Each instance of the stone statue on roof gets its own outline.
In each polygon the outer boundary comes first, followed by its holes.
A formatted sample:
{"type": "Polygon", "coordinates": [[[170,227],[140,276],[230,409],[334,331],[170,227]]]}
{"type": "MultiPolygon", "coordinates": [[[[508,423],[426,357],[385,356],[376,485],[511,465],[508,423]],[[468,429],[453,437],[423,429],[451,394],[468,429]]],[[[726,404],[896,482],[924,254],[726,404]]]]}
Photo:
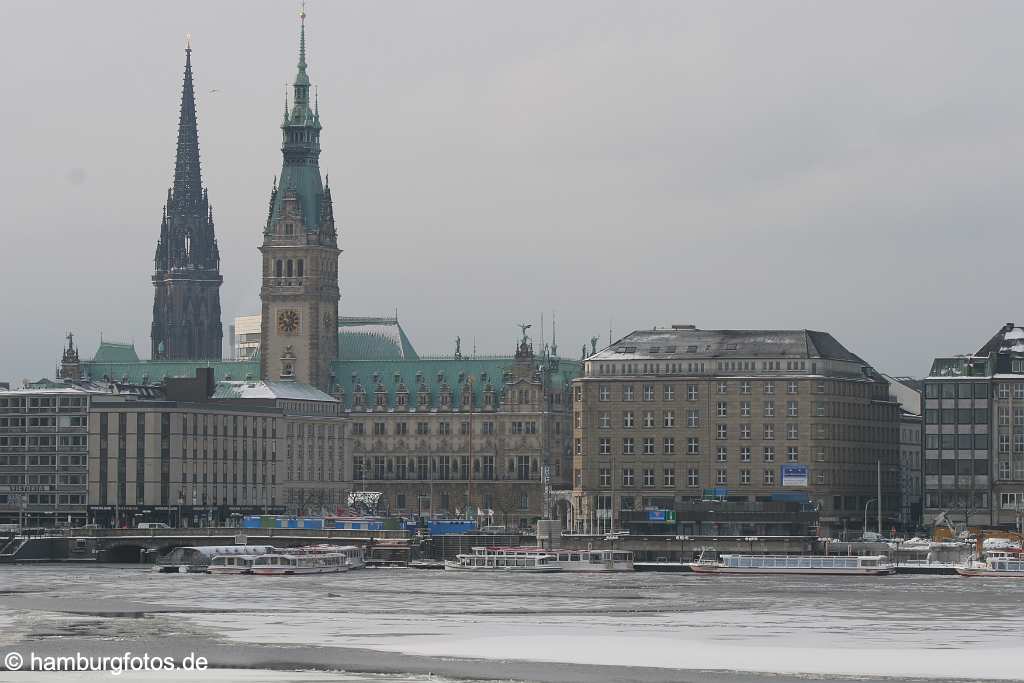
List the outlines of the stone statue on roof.
{"type": "Polygon", "coordinates": [[[522,344],[525,345],[528,343],[528,339],[527,330],[531,328],[533,324],[521,323],[517,325],[521,328],[522,334],[522,344]]]}

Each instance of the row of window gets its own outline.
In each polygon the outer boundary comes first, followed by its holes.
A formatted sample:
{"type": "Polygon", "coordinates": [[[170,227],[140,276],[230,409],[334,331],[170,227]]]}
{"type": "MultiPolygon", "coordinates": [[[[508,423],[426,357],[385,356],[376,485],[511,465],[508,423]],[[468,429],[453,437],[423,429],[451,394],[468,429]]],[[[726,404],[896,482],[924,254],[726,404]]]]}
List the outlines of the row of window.
{"type": "MultiPolygon", "coordinates": [[[[639,474],[639,486],[646,488],[653,488],[657,486],[656,479],[656,472],[654,468],[642,468],[639,474]]],[[[621,487],[635,487],[638,482],[636,469],[630,467],[626,467],[621,469],[621,487]]],[[[695,468],[688,468],[685,475],[686,487],[697,488],[701,486],[699,470],[695,468]]],[[[662,487],[675,487],[675,467],[664,467],[662,471],[662,487]]],[[[601,468],[599,472],[599,486],[607,488],[612,486],[612,473],[611,468],[601,468]]],[[[761,471],[761,483],[765,486],[774,486],[777,479],[775,469],[766,469],[761,471]]],[[[747,486],[752,484],[752,469],[741,469],[738,473],[738,484],[747,486]]],[[[715,485],[724,486],[729,484],[728,469],[717,469],[715,473],[715,485]]]]}
{"type": "Polygon", "coordinates": [[[13,430],[22,429],[26,427],[36,428],[41,427],[86,427],[86,415],[62,415],[60,416],[41,416],[25,417],[21,416],[15,417],[0,417],[0,429],[13,430]]]}
{"type": "MultiPolygon", "coordinates": [[[[640,394],[636,394],[634,385],[630,384],[621,385],[620,395],[621,401],[631,401],[639,399],[645,401],[654,401],[656,396],[655,384],[642,384],[640,394]]],[[[685,384],[685,398],[689,401],[695,401],[699,399],[699,384],[685,384]]],[[[670,401],[675,400],[675,386],[670,384],[663,384],[661,400],[670,401]]],[[[598,389],[599,401],[611,401],[611,386],[601,384],[598,389]]],[[[771,395],[776,393],[776,381],[765,381],[759,383],[764,394],[771,395]]],[[[742,380],[738,385],[740,394],[752,394],[753,383],[748,380],[742,380]]],[[[786,393],[796,395],[799,390],[799,382],[791,381],[786,384],[786,393]]],[[[718,394],[724,395],[729,393],[730,382],[722,381],[717,384],[718,394]]],[[[824,393],[824,382],[819,382],[819,393],[824,393]]]]}
{"type": "MultiPolygon", "coordinates": [[[[86,505],[87,496],[83,494],[27,494],[24,501],[28,506],[43,505],[73,505],[82,506],[86,505]]],[[[19,494],[0,494],[0,505],[20,505],[22,501],[19,494]]]]}
{"type": "Polygon", "coordinates": [[[988,493],[979,491],[949,490],[945,491],[927,491],[925,495],[925,507],[930,508],[940,508],[953,510],[962,515],[965,509],[975,514],[988,514],[988,493]]]}
{"type": "MultiPolygon", "coordinates": [[[[645,428],[653,428],[657,425],[656,411],[645,411],[639,415],[641,426],[645,428]]],[[[637,414],[633,411],[622,411],[621,416],[621,426],[627,429],[634,428],[637,423],[637,414]]],[[[687,409],[686,414],[686,423],[688,427],[699,427],[701,422],[701,411],[697,409],[687,409]]],[[[661,423],[663,427],[670,428],[675,426],[676,418],[676,410],[663,410],[661,414],[661,423]]],[[[598,415],[598,428],[607,429],[612,427],[611,413],[601,411],[598,415]]],[[[774,401],[765,401],[762,407],[762,413],[764,417],[776,417],[776,407],[774,401]]],[[[797,401],[787,401],[786,412],[786,417],[799,417],[799,406],[797,401]]],[[[752,413],[750,402],[745,401],[740,403],[739,412],[740,417],[750,417],[752,413]]],[[[729,417],[728,403],[719,402],[717,408],[717,417],[729,417]]],[[[824,402],[820,402],[816,407],[817,416],[825,416],[824,402]]],[[[582,413],[576,412],[575,417],[576,427],[582,428],[582,413]]]]}
{"type": "MultiPolygon", "coordinates": [[[[656,439],[652,437],[646,437],[641,440],[639,453],[645,455],[651,455],[656,453],[656,439]]],[[[622,455],[636,455],[638,452],[636,448],[637,444],[633,438],[622,439],[622,455]]],[[[661,454],[672,455],[676,452],[675,437],[663,437],[661,454]]],[[[599,455],[608,455],[612,454],[612,442],[610,438],[604,437],[599,440],[599,455]]],[[[700,455],[699,438],[688,438],[686,454],[691,455],[700,455]]],[[[775,460],[776,447],[772,446],[763,446],[761,450],[765,462],[771,462],[775,460]]],[[[799,460],[799,446],[788,446],[786,450],[787,458],[791,463],[799,460]]],[[[740,447],[739,452],[741,462],[749,462],[751,458],[752,447],[740,447]]],[[[719,446],[716,453],[717,461],[722,462],[727,461],[729,448],[725,446],[719,446]]],[[[822,448],[822,458],[824,454],[822,448]]]]}
{"type": "MultiPolygon", "coordinates": [[[[986,399],[990,397],[990,389],[988,383],[978,382],[932,382],[926,384],[926,398],[940,398],[949,399],[956,398],[967,399],[971,398],[986,399]]],[[[996,383],[994,390],[995,398],[1006,400],[1011,398],[1024,400],[1024,383],[996,383]]]]}
{"type": "MultiPolygon", "coordinates": [[[[435,457],[424,456],[389,458],[382,456],[371,457],[357,456],[353,458],[353,480],[372,479],[469,479],[469,459],[443,455],[435,457]]],[[[526,480],[538,477],[541,469],[539,458],[527,456],[516,456],[505,459],[504,469],[511,477],[526,480]]],[[[473,479],[494,480],[499,473],[500,463],[494,455],[473,458],[473,479]]],[[[555,462],[555,476],[559,474],[559,462],[555,462]]]]}
{"type": "Polygon", "coordinates": [[[962,408],[960,409],[948,408],[942,409],[925,409],[925,420],[926,424],[983,424],[987,425],[989,422],[989,412],[987,408],[962,408]]]}
{"type": "Polygon", "coordinates": [[[35,466],[52,467],[58,464],[61,466],[86,466],[87,455],[62,455],[58,456],[48,455],[33,455],[29,456],[21,455],[0,455],[0,466],[35,466]]]}
{"type": "Polygon", "coordinates": [[[0,398],[0,411],[7,409],[22,409],[26,407],[36,409],[59,408],[83,408],[87,406],[87,399],[84,397],[68,397],[43,396],[39,397],[4,397],[0,398]]]}
{"type": "MultiPolygon", "coordinates": [[[[627,375],[640,373],[651,374],[704,373],[705,369],[705,361],[693,361],[689,362],[662,362],[597,363],[598,375],[611,375],[620,374],[627,375]]],[[[750,360],[721,360],[716,363],[717,372],[755,372],[758,368],[758,361],[750,360]]],[[[783,367],[783,360],[762,360],[759,367],[763,371],[781,371],[783,367]]],[[[807,361],[786,360],[785,371],[807,371],[807,361]]],[[[619,353],[636,353],[636,347],[625,346],[615,350],[619,353]]],[[[687,353],[697,353],[697,345],[691,345],[687,347],[687,353]]],[[[817,363],[811,362],[811,373],[817,373],[817,363]]],[[[667,353],[675,353],[676,346],[669,346],[667,353]]],[[[660,347],[652,347],[652,353],[660,353],[660,347]]],[[[726,350],[736,350],[733,344],[734,348],[726,350]]]]}
{"type": "MultiPolygon", "coordinates": [[[[432,433],[431,424],[436,424],[436,433],[440,435],[450,435],[452,431],[452,422],[444,421],[433,423],[424,421],[415,423],[415,435],[428,435],[432,433]]],[[[536,421],[511,421],[508,425],[509,434],[534,434],[538,432],[538,425],[536,421]]],[[[487,420],[478,423],[480,427],[472,431],[481,434],[497,434],[497,422],[487,420]]],[[[405,422],[393,422],[391,433],[398,436],[409,435],[409,424],[405,422]]],[[[388,435],[388,422],[383,422],[372,422],[373,435],[379,436],[388,435]]],[[[367,423],[355,422],[352,426],[352,433],[356,436],[361,436],[367,434],[367,423]]],[[[459,425],[459,434],[467,436],[470,432],[470,421],[461,421],[459,425]]],[[[555,422],[555,433],[560,433],[560,423],[555,422]]]]}
{"type": "MultiPolygon", "coordinates": [[[[945,434],[941,435],[933,434],[926,435],[925,447],[929,450],[935,450],[940,448],[946,450],[985,450],[989,448],[990,440],[988,434],[979,434],[963,433],[961,434],[945,434]]],[[[1008,439],[1010,435],[1003,435],[1008,439]]]]}
{"type": "Polygon", "coordinates": [[[986,459],[951,459],[933,460],[925,460],[925,475],[989,475],[989,461],[986,459]]]}

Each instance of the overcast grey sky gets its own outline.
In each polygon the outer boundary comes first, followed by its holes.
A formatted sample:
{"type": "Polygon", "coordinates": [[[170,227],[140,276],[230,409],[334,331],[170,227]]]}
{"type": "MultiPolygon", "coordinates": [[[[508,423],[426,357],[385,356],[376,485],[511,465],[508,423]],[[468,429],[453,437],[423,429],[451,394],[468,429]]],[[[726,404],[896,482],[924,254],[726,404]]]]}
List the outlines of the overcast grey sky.
{"type": "MultiPolygon", "coordinates": [[[[341,315],[398,314],[419,353],[451,352],[456,334],[483,352],[512,352],[518,322],[557,312],[559,349],[573,356],[593,333],[606,342],[611,318],[616,336],[653,324],[692,323],[705,328],[808,328],[826,330],[884,372],[922,375],[935,355],[974,351],[1005,321],[1024,321],[1015,292],[1020,274],[1024,97],[1018,68],[1024,61],[1024,3],[535,1],[333,2],[310,0],[307,25],[310,76],[319,89],[323,128],[321,168],[330,174],[341,241],[341,315]]],[[[150,280],[161,210],[172,175],[185,34],[191,32],[204,182],[209,189],[222,254],[224,331],[235,315],[258,312],[258,251],[272,178],[278,171],[283,86],[296,72],[298,26],[294,2],[5,2],[0,3],[5,81],[0,123],[5,132],[0,176],[2,223],[0,379],[51,376],[66,329],[75,330],[86,357],[104,337],[131,340],[147,356],[153,292],[150,280]]]]}

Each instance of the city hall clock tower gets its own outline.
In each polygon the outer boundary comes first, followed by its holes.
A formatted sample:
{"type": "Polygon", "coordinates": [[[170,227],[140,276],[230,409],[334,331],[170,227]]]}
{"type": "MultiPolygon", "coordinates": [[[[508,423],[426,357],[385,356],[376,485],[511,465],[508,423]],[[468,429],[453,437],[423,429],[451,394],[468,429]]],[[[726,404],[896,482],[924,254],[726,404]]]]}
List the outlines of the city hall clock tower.
{"type": "Polygon", "coordinates": [[[281,125],[283,164],[281,174],[273,187],[262,247],[262,268],[261,377],[266,380],[291,380],[316,386],[329,393],[334,383],[331,364],[338,356],[337,316],[340,296],[337,265],[340,252],[334,222],[330,188],[322,183],[318,164],[321,128],[317,100],[310,107],[310,83],[307,73],[305,42],[305,14],[303,10],[301,20],[298,71],[293,87],[292,107],[285,106],[284,119],[281,125]]]}

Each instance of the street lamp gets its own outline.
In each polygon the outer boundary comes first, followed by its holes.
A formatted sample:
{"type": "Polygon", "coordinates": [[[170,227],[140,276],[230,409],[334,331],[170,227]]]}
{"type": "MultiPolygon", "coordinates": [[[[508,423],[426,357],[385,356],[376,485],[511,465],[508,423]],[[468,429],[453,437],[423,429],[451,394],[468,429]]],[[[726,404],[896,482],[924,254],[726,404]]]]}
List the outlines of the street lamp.
{"type": "Polygon", "coordinates": [[[868,509],[871,503],[877,502],[878,498],[872,498],[867,501],[865,505],[864,517],[864,521],[862,531],[862,536],[867,533],[867,521],[868,509]]]}

